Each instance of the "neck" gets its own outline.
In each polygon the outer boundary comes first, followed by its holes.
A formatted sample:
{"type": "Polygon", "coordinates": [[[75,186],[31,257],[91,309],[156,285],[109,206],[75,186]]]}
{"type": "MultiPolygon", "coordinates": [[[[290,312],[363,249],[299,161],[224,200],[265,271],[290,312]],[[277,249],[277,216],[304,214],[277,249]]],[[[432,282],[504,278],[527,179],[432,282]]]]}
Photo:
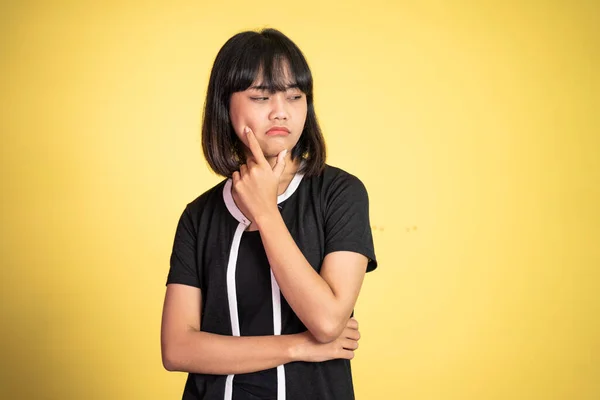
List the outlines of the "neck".
{"type": "MultiPolygon", "coordinates": [[[[291,154],[287,154],[285,159],[286,165],[283,173],[280,179],[278,190],[277,194],[280,195],[284,193],[300,167],[301,162],[301,158],[297,157],[296,159],[292,161],[291,154]]],[[[274,167],[277,161],[277,157],[267,157],[266,159],[272,168],[274,167]]]]}

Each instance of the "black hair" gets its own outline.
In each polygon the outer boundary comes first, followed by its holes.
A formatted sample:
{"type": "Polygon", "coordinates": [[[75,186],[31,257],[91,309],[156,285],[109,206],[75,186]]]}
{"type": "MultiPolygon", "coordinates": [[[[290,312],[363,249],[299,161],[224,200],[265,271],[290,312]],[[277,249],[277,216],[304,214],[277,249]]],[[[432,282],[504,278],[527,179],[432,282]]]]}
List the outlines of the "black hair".
{"type": "Polygon", "coordinates": [[[301,51],[287,36],[275,29],[265,29],[258,32],[248,31],[239,33],[230,38],[219,51],[213,65],[209,81],[203,115],[202,132],[202,144],[204,155],[211,169],[219,175],[230,177],[244,161],[244,155],[241,149],[241,143],[234,130],[229,115],[229,105],[232,94],[249,88],[260,74],[262,87],[271,92],[284,91],[290,82],[286,80],[285,72],[288,67],[293,83],[306,95],[307,105],[307,114],[304,127],[298,142],[291,151],[291,158],[301,157],[304,161],[300,171],[308,176],[320,174],[324,166],[326,157],[326,149],[324,139],[316,117],[313,101],[313,83],[311,71],[305,58],[301,51]]]}

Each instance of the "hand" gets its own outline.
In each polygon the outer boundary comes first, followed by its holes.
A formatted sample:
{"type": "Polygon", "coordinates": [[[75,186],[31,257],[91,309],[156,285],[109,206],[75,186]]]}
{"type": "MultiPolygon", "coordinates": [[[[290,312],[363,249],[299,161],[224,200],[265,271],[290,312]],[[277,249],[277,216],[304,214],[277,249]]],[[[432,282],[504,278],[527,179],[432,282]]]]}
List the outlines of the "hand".
{"type": "Polygon", "coordinates": [[[358,347],[358,341],[360,338],[360,334],[358,330],[358,322],[355,318],[350,318],[345,328],[340,336],[335,340],[329,343],[319,343],[312,335],[309,331],[304,332],[300,334],[304,340],[298,347],[294,357],[296,361],[317,362],[321,362],[336,359],[346,359],[350,360],[354,358],[354,352],[358,347]]]}
{"type": "Polygon", "coordinates": [[[246,135],[249,147],[253,157],[248,157],[247,164],[241,165],[240,170],[233,173],[232,177],[233,183],[233,196],[236,203],[242,212],[250,221],[255,222],[262,216],[273,212],[277,212],[277,194],[279,182],[285,168],[285,157],[288,150],[284,150],[278,154],[275,165],[272,168],[264,155],[254,134],[248,126],[244,131],[246,135]]]}

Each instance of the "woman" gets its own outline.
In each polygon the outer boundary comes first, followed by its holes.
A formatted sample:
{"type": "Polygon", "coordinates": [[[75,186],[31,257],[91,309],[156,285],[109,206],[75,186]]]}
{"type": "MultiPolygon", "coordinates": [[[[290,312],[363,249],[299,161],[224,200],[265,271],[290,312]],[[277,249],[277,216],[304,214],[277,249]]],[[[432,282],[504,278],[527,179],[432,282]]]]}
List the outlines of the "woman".
{"type": "Polygon", "coordinates": [[[311,72],[303,55],[296,45],[279,31],[267,29],[260,32],[243,32],[230,38],[217,55],[210,77],[203,118],[202,141],[204,153],[209,165],[216,173],[228,178],[187,205],[179,221],[174,242],[164,307],[161,337],[163,362],[166,370],[190,372],[182,399],[354,399],[350,362],[358,345],[358,324],[351,316],[366,272],[375,269],[376,264],[368,212],[368,197],[364,185],[355,177],[337,168],[325,164],[325,145],[314,110],[311,72]]]}

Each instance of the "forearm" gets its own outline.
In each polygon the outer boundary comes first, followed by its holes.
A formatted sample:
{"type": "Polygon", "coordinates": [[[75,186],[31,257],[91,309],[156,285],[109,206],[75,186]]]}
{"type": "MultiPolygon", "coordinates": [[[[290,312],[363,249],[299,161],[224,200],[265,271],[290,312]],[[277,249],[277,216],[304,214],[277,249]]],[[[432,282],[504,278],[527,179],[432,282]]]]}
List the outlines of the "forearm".
{"type": "Polygon", "coordinates": [[[167,370],[220,375],[238,374],[255,372],[268,369],[294,361],[299,361],[299,348],[306,340],[300,335],[256,336],[237,337],[190,330],[176,338],[163,343],[163,364],[167,370]]]}
{"type": "Polygon", "coordinates": [[[279,214],[272,214],[257,221],[264,247],[273,273],[285,298],[296,314],[308,329],[319,341],[324,342],[334,340],[343,329],[350,315],[340,305],[331,287],[313,268],[306,259],[296,244],[279,214]]]}

